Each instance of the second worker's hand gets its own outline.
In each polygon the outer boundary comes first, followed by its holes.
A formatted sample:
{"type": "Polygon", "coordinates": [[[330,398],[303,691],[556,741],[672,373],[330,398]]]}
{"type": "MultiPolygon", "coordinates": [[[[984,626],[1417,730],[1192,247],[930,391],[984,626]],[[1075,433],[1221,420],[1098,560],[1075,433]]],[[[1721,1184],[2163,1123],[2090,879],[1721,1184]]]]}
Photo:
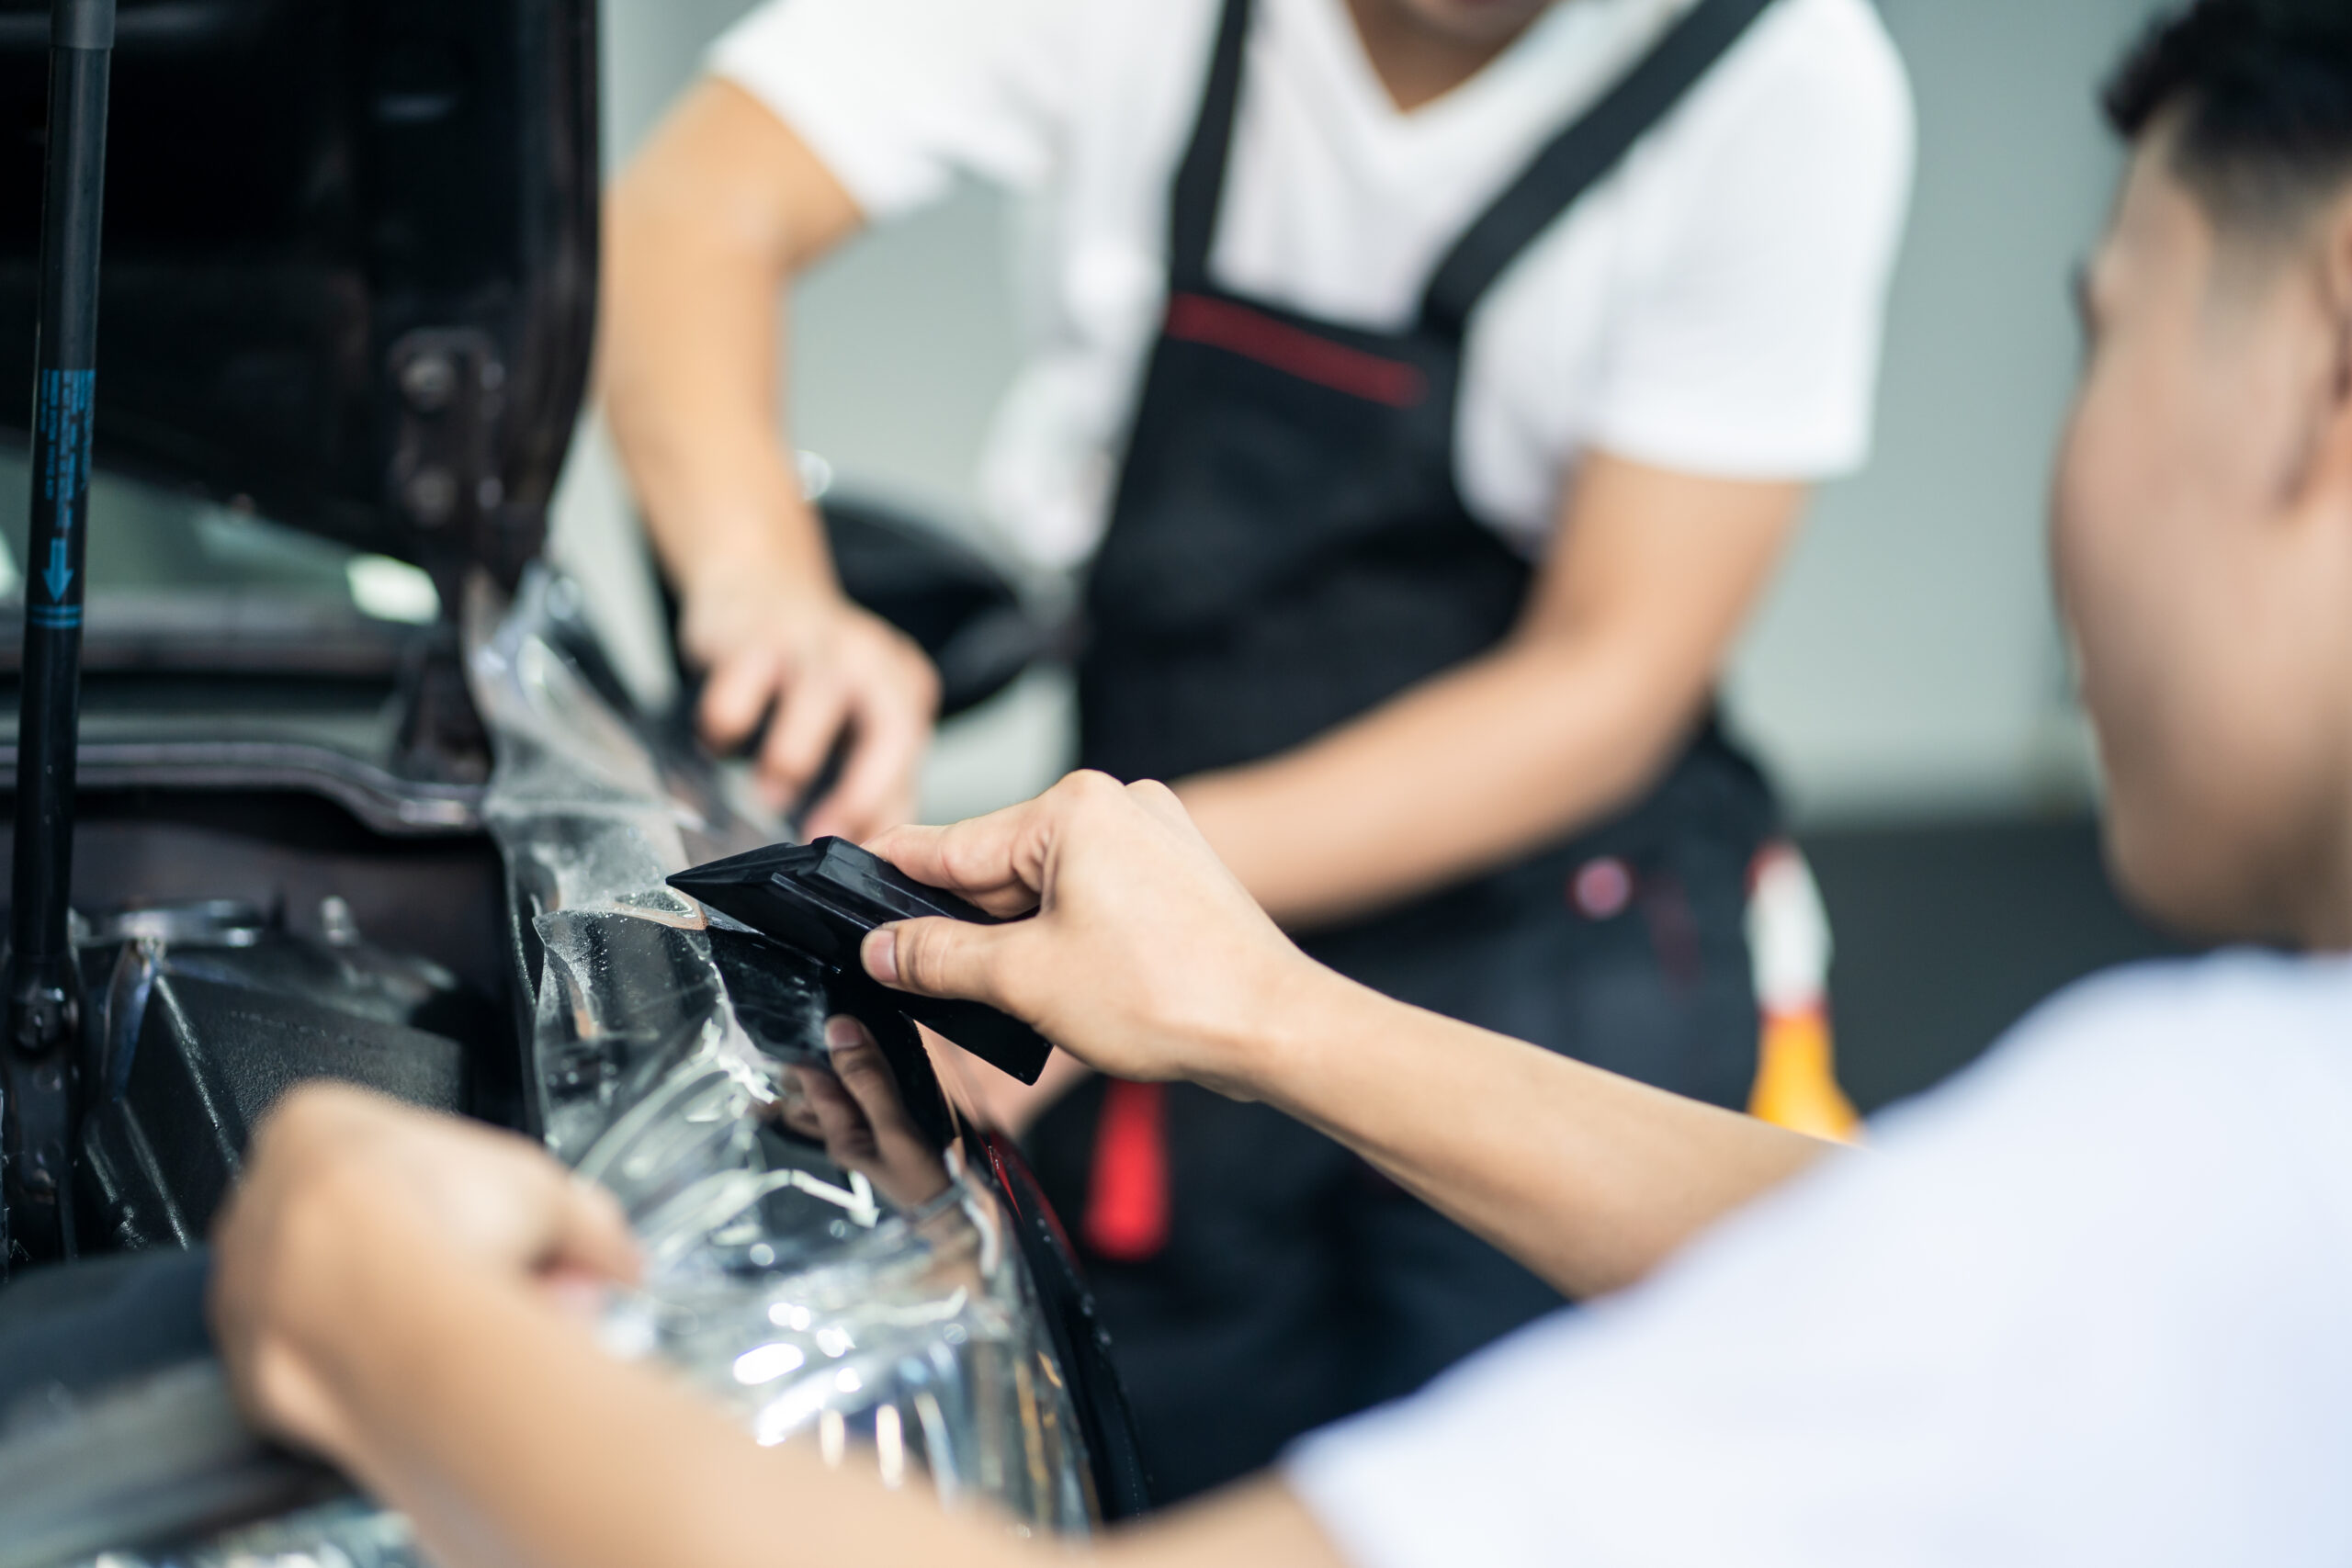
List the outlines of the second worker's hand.
{"type": "Polygon", "coordinates": [[[1023,1018],[1090,1067],[1139,1081],[1188,1078],[1236,1098],[1257,1098],[1293,1021],[1313,1016],[1342,981],[1305,956],[1261,909],[1200,835],[1173,793],[1156,782],[1123,785],[1101,773],[1076,773],[1032,801],[947,828],[899,828],[867,846],[917,880],[954,890],[996,915],[1034,917],[993,927],[936,919],[903,922],[874,931],[863,950],[866,969],[882,983],[922,994],[978,999],[1023,1018]]]}
{"type": "Polygon", "coordinates": [[[405,1291],[431,1272],[462,1271],[574,1314],[596,1311],[604,1286],[634,1281],[640,1257],[621,1208],[607,1190],[573,1178],[533,1141],[450,1116],[428,1113],[352,1086],[322,1081],[299,1086],[284,1096],[255,1133],[241,1179],[216,1222],[209,1314],[214,1337],[243,1408],[268,1432],[347,1465],[364,1465],[366,1443],[346,1400],[351,1371],[375,1353],[388,1279],[405,1291]]]}
{"type": "Polygon", "coordinates": [[[910,819],[914,810],[918,775],[939,705],[939,678],[920,647],[898,629],[828,588],[814,590],[771,572],[747,569],[713,574],[687,590],[681,622],[681,640],[687,657],[708,671],[696,718],[706,740],[723,754],[740,746],[767,720],[766,733],[754,761],[759,790],[773,810],[788,811],[818,780],[838,739],[849,741],[839,777],[823,797],[810,804],[801,828],[808,840],[834,834],[858,841],[910,819]]]}

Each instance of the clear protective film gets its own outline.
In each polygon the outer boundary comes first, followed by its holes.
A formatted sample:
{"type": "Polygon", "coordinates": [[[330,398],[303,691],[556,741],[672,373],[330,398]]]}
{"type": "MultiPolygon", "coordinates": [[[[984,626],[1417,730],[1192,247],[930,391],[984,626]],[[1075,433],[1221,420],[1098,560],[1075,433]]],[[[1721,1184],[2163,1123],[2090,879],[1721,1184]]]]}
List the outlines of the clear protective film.
{"type": "Polygon", "coordinates": [[[685,742],[619,713],[574,660],[566,584],[537,572],[472,659],[473,686],[499,753],[487,809],[542,952],[533,1043],[548,1146],[621,1198],[648,1250],[645,1285],[614,1308],[605,1334],[613,1348],[675,1360],[738,1413],[763,1444],[806,1438],[833,1460],[862,1451],[888,1480],[925,1476],[945,1495],[988,1498],[1029,1529],[1082,1529],[1090,1517],[1083,1451],[1020,1258],[992,1193],[965,1178],[951,1122],[920,1042],[892,1016],[836,1054],[824,1046],[825,1017],[842,1001],[818,966],[753,937],[709,929],[698,906],[662,885],[667,874],[776,837],[729,801],[722,780],[685,742]]]}
{"type": "MultiPolygon", "coordinates": [[[[602,1337],[613,1354],[667,1359],[732,1413],[761,1444],[806,1443],[832,1463],[873,1466],[890,1485],[931,1485],[946,1501],[989,1506],[1022,1534],[1083,1533],[1097,1515],[1083,1442],[1028,1273],[995,1191],[966,1169],[955,1122],[922,1042],[870,986],[707,918],[662,879],[688,865],[775,839],[685,738],[632,712],[599,671],[568,583],[535,569],[503,615],[471,605],[471,685],[497,755],[485,813],[509,867],[526,959],[537,977],[526,1092],[550,1152],[618,1195],[646,1249],[644,1280],[609,1304],[602,1337]],[[854,1010],[867,1027],[829,1050],[826,1019],[854,1010]]],[[[390,1568],[424,1561],[400,1517],[347,1499],[168,1551],[100,1557],[107,1566],[390,1568]]]]}
{"type": "Polygon", "coordinates": [[[1025,1270],[994,1193],[967,1176],[932,1064],[913,1031],[886,1007],[861,1010],[870,1028],[829,1052],[824,1021],[850,1001],[814,964],[741,932],[710,929],[696,905],[662,885],[667,874],[776,837],[729,798],[724,781],[685,739],[624,714],[567,650],[582,646],[566,583],[537,571],[472,658],[473,687],[499,753],[487,810],[542,952],[532,1044],[548,1147],[620,1197],[646,1246],[645,1284],[612,1310],[605,1338],[616,1351],[670,1359],[738,1413],[761,1443],[808,1440],[834,1461],[858,1455],[893,1483],[925,1478],[946,1497],[986,1499],[1026,1530],[1081,1531],[1093,1517],[1083,1448],[1025,1270]]]}

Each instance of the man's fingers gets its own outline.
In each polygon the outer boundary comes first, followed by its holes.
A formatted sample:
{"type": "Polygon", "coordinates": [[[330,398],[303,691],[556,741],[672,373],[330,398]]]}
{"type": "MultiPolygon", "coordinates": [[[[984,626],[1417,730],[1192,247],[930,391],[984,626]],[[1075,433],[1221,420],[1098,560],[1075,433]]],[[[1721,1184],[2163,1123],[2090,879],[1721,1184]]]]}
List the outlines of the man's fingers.
{"type": "MultiPolygon", "coordinates": [[[[952,887],[944,868],[941,842],[949,829],[926,825],[901,825],[862,842],[864,847],[916,880],[936,886],[952,887]]],[[[955,891],[970,897],[978,889],[953,887],[955,891]]]]}
{"type": "Polygon", "coordinates": [[[925,996],[969,998],[1009,1010],[1001,972],[1003,945],[1008,933],[1020,928],[978,925],[947,919],[926,919],[889,924],[868,934],[861,951],[867,972],[883,985],[925,996]]]}
{"type": "Polygon", "coordinates": [[[759,774],[773,802],[786,809],[817,775],[850,713],[850,694],[833,679],[812,675],[794,682],[782,695],[759,761],[759,774]]]}
{"type": "Polygon", "coordinates": [[[564,1192],[557,1203],[550,1270],[586,1274],[622,1284],[635,1283],[643,1265],[640,1250],[619,1202],[607,1189],[568,1174],[563,1179],[564,1192]]]}
{"type": "MultiPolygon", "coordinates": [[[[1041,796],[945,828],[908,828],[883,834],[865,846],[916,880],[954,890],[996,915],[1014,915],[1036,907],[1052,846],[1081,821],[1107,808],[1124,810],[1123,793],[1129,789],[1102,773],[1080,771],[1068,775],[1041,796]]],[[[1161,786],[1150,786],[1169,797],[1157,810],[1172,813],[1171,821],[1192,831],[1181,805],[1161,786]]]]}
{"type": "Polygon", "coordinates": [[[874,1133],[865,1113],[842,1084],[829,1072],[813,1072],[804,1089],[818,1123],[820,1139],[836,1163],[847,1164],[854,1160],[871,1157],[876,1149],[874,1133]]]}
{"type": "Polygon", "coordinates": [[[699,719],[706,740],[719,753],[729,752],[754,731],[775,700],[783,674],[783,659],[774,651],[752,647],[731,655],[712,667],[700,702],[699,719]]]}
{"type": "Polygon", "coordinates": [[[785,1098],[774,1112],[786,1131],[801,1137],[820,1141],[824,1135],[814,1105],[817,1083],[825,1082],[830,1089],[831,1075],[823,1068],[797,1066],[789,1070],[789,1077],[796,1092],[785,1098]]]}
{"type": "Polygon", "coordinates": [[[825,1025],[829,1056],[842,1089],[854,1100],[878,1138],[912,1135],[914,1130],[906,1111],[896,1077],[866,1027],[854,1018],[840,1014],[825,1025]]]}
{"type": "Polygon", "coordinates": [[[1165,824],[1195,835],[1198,831],[1179,796],[1167,785],[1156,780],[1142,780],[1125,786],[1127,795],[1149,815],[1165,824]]]}
{"type": "Polygon", "coordinates": [[[917,881],[956,892],[995,915],[1009,916],[1025,912],[1036,906],[1038,888],[1022,875],[1023,868],[1016,852],[1028,817],[1038,806],[1033,801],[947,827],[902,827],[880,835],[865,846],[917,881]]]}
{"type": "Polygon", "coordinates": [[[460,1128],[442,1156],[441,1175],[448,1183],[452,1232],[481,1256],[507,1255],[510,1265],[541,1275],[566,1274],[633,1283],[641,1267],[638,1244],[620,1202],[609,1190],[562,1168],[538,1145],[510,1133],[469,1126],[460,1128]],[[466,1202],[496,1188],[506,1195],[504,1203],[466,1202]]]}
{"type": "Polygon", "coordinates": [[[857,696],[853,714],[856,738],[838,783],[809,814],[807,831],[810,839],[835,833],[859,842],[902,820],[911,795],[911,784],[928,740],[929,724],[887,694],[870,690],[857,696]]]}

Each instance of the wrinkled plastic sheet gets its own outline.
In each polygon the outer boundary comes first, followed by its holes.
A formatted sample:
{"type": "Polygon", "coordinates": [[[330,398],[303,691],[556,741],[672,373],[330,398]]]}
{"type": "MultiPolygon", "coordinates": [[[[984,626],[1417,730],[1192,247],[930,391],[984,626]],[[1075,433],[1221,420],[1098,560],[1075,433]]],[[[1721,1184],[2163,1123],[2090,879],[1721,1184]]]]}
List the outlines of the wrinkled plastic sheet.
{"type": "MultiPolygon", "coordinates": [[[[762,994],[759,1041],[745,1028],[699,908],[662,882],[689,864],[773,840],[775,829],[729,799],[725,783],[684,744],[607,701],[571,654],[573,598],[562,580],[535,570],[502,618],[474,605],[469,673],[497,753],[485,815],[512,870],[542,957],[530,1043],[545,1140],[553,1154],[617,1194],[645,1246],[646,1279],[610,1307],[602,1336],[614,1354],[664,1358],[719,1401],[762,1444],[808,1443],[831,1462],[871,1464],[890,1485],[928,1484],[949,1502],[987,1504],[1023,1534],[1086,1530],[1094,1514],[1081,1438],[1005,1214],[949,1149],[868,1173],[787,1130],[814,1126],[809,1074],[826,1072],[822,985],[781,964],[762,994]]],[[[169,1551],[98,1558],[111,1568],[398,1568],[423,1561],[404,1519],[346,1500],[169,1551]]]]}

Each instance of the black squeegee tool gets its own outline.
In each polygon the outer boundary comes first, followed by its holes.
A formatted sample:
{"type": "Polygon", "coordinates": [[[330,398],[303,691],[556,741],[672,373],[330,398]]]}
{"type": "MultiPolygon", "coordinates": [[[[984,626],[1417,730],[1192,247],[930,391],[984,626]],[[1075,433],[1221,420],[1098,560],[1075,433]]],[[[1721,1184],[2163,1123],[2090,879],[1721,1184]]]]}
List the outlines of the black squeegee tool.
{"type": "MultiPolygon", "coordinates": [[[[827,837],[806,845],[780,844],[695,866],[666,879],[671,886],[769,939],[840,970],[862,975],[859,948],[868,931],[895,921],[935,916],[989,925],[1004,922],[953,894],[910,878],[891,864],[845,840],[827,837]]],[[[891,990],[888,995],[904,1014],[1024,1083],[1035,1083],[1053,1047],[1025,1022],[978,1002],[924,998],[891,990]]]]}

